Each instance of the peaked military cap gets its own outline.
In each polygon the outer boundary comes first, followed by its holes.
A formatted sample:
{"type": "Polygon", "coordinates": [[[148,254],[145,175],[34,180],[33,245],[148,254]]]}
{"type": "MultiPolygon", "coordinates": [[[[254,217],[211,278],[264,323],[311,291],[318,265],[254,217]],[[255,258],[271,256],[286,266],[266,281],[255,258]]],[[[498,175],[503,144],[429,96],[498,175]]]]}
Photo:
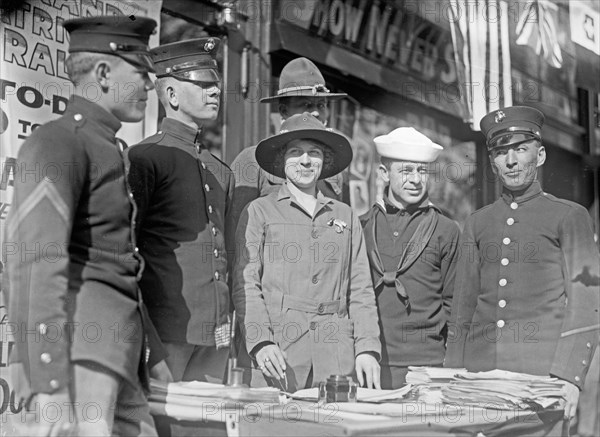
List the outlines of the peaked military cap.
{"type": "Polygon", "coordinates": [[[533,139],[541,140],[541,129],[544,123],[545,118],[542,112],[534,108],[523,106],[513,106],[493,111],[484,116],[480,122],[480,127],[482,132],[486,137],[486,142],[488,149],[492,149],[496,147],[516,145],[518,143],[529,141],[533,139]]]}
{"type": "Polygon", "coordinates": [[[325,86],[325,81],[323,76],[320,71],[313,62],[306,58],[301,57],[291,61],[285,65],[281,72],[279,80],[279,88],[277,95],[260,99],[260,103],[266,103],[278,100],[285,97],[299,97],[303,96],[314,97],[324,97],[332,100],[346,97],[347,93],[331,93],[325,86]]]}
{"type": "Polygon", "coordinates": [[[142,66],[153,73],[154,69],[150,55],[150,50],[148,46],[149,37],[154,31],[157,25],[156,21],[146,17],[114,15],[109,16],[98,16],[68,20],[63,23],[63,27],[69,32],[70,38],[69,53],[82,52],[91,52],[111,54],[122,58],[133,65],[142,66]]]}
{"type": "Polygon", "coordinates": [[[156,69],[156,76],[159,78],[167,76],[171,76],[183,80],[206,82],[216,82],[220,80],[220,76],[216,59],[220,44],[220,39],[211,37],[188,40],[162,45],[152,49],[151,53],[156,69]]]}

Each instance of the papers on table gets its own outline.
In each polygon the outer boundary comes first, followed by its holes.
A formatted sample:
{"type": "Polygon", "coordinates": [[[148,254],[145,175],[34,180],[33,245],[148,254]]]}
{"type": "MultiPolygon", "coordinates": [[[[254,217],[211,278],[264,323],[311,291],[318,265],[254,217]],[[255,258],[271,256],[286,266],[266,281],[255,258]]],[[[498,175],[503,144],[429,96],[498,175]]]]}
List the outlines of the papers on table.
{"type": "Polygon", "coordinates": [[[417,399],[421,402],[450,404],[500,409],[530,409],[538,405],[544,408],[560,404],[563,394],[563,383],[555,378],[498,370],[494,370],[486,372],[468,372],[463,369],[420,368],[411,369],[406,379],[418,385],[415,390],[417,399]]]}
{"type": "Polygon", "coordinates": [[[414,384],[418,384],[441,383],[448,382],[453,379],[455,375],[467,373],[467,369],[463,368],[424,367],[423,366],[409,366],[409,371],[406,377],[407,383],[414,384]]]}
{"type": "Polygon", "coordinates": [[[269,387],[259,388],[235,387],[198,381],[164,383],[152,380],[150,384],[151,393],[150,399],[168,404],[176,405],[197,405],[202,402],[218,400],[225,404],[231,404],[243,402],[259,402],[277,404],[282,403],[284,399],[277,388],[269,387]]]}
{"type": "Polygon", "coordinates": [[[152,380],[151,383],[151,396],[156,397],[172,397],[207,398],[216,398],[226,400],[248,402],[256,402],[279,403],[280,399],[280,390],[272,387],[258,388],[236,387],[197,381],[169,383],[168,384],[152,380]]]}
{"type": "Polygon", "coordinates": [[[285,398],[278,389],[269,387],[263,388],[234,387],[197,381],[170,383],[164,383],[151,380],[151,394],[149,398],[149,405],[153,414],[164,415],[181,420],[203,420],[225,422],[227,413],[245,408],[247,404],[276,405],[286,402],[285,398]]]}

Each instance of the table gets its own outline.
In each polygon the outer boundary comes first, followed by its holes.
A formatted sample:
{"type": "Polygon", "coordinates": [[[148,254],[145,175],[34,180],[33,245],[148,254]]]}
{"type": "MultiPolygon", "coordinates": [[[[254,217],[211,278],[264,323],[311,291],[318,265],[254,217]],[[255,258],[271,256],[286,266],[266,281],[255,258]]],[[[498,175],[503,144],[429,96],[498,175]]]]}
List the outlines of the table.
{"type": "Polygon", "coordinates": [[[321,406],[312,403],[300,401],[292,401],[286,405],[273,407],[253,415],[242,417],[236,423],[227,421],[228,436],[290,436],[294,435],[361,436],[443,436],[476,436],[480,437],[525,435],[540,436],[558,436],[567,435],[568,423],[563,420],[563,410],[554,409],[534,411],[510,410],[499,410],[491,408],[465,407],[442,404],[433,405],[415,402],[407,402],[391,404],[328,404],[321,406]]]}
{"type": "MultiPolygon", "coordinates": [[[[533,411],[527,410],[501,410],[490,408],[409,402],[377,404],[362,403],[321,405],[310,402],[293,400],[284,405],[277,405],[254,402],[233,403],[214,399],[204,407],[190,410],[181,421],[170,417],[169,421],[189,427],[190,435],[253,436],[324,436],[416,436],[476,436],[480,437],[524,435],[533,436],[567,436],[568,422],[563,420],[563,410],[553,409],[533,411]]],[[[165,417],[164,409],[155,404],[152,408],[155,417],[165,417]]]]}

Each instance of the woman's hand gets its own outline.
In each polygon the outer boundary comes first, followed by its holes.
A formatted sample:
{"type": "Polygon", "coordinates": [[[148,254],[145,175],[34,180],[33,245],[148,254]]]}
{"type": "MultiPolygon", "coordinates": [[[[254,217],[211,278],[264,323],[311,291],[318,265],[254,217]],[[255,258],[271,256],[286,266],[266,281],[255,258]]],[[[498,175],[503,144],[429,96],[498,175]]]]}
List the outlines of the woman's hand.
{"type": "Polygon", "coordinates": [[[358,381],[361,388],[366,382],[366,387],[369,388],[381,389],[380,380],[380,367],[375,357],[369,353],[360,353],[355,360],[355,368],[358,381]]]}
{"type": "Polygon", "coordinates": [[[275,344],[269,344],[264,346],[255,354],[255,358],[260,369],[265,376],[277,379],[282,379],[285,377],[286,365],[286,354],[275,344]]]}
{"type": "Polygon", "coordinates": [[[564,417],[566,419],[571,420],[575,417],[580,394],[579,388],[572,383],[567,380],[563,381],[564,389],[564,394],[563,396],[565,400],[564,417]]]}

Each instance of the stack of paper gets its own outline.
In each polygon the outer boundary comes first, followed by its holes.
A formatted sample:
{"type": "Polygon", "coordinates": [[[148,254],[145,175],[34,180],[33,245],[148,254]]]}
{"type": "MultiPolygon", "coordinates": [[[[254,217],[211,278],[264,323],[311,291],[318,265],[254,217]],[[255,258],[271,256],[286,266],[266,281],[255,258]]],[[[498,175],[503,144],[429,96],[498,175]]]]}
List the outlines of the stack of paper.
{"type": "Polygon", "coordinates": [[[561,402],[563,394],[563,383],[555,378],[518,373],[499,370],[474,373],[467,372],[459,374],[449,383],[441,388],[442,398],[444,403],[476,406],[501,409],[510,409],[519,408],[524,409],[531,408],[533,403],[545,408],[561,402]]]}
{"type": "Polygon", "coordinates": [[[153,414],[164,415],[182,420],[202,420],[225,421],[224,411],[243,409],[245,404],[251,403],[272,404],[284,403],[286,399],[278,389],[270,387],[262,388],[234,387],[197,381],[170,383],[164,383],[151,380],[151,394],[149,398],[149,403],[153,414]]]}
{"type": "Polygon", "coordinates": [[[237,387],[198,381],[180,382],[167,384],[153,380],[151,382],[151,398],[170,397],[177,397],[188,398],[192,400],[196,398],[206,398],[242,402],[256,402],[279,403],[280,399],[280,390],[272,387],[259,388],[237,387]]]}
{"type": "Polygon", "coordinates": [[[420,366],[409,366],[409,371],[406,377],[406,382],[412,384],[417,384],[446,383],[453,379],[455,375],[467,373],[467,369],[461,368],[426,367],[420,366]]]}

